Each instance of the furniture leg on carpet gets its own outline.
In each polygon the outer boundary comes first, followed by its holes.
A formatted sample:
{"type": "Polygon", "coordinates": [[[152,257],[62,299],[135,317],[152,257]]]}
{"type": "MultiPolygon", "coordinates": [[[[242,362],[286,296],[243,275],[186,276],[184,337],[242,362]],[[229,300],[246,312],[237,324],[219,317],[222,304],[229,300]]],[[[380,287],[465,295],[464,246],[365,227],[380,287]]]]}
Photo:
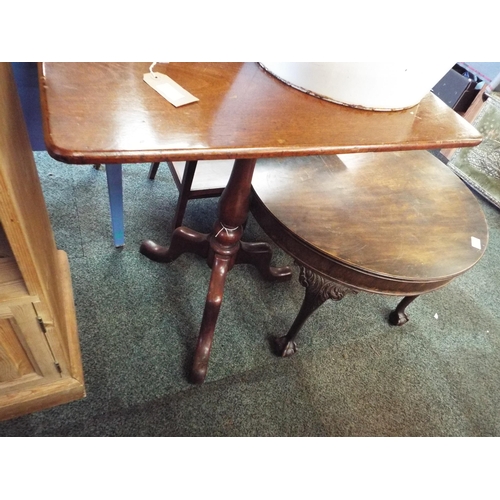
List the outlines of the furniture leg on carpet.
{"type": "Polygon", "coordinates": [[[123,203],[122,174],[122,164],[106,164],[106,173],[108,189],[110,208],[113,239],[115,247],[120,247],[124,246],[124,226],[123,203]]]}
{"type": "Polygon", "coordinates": [[[206,376],[213,336],[220,307],[222,300],[226,275],[232,268],[234,264],[241,263],[253,264],[268,278],[283,280],[291,278],[291,270],[287,268],[263,270],[270,261],[267,244],[246,245],[241,243],[243,228],[248,216],[251,191],[251,181],[256,161],[255,159],[240,159],[235,161],[229,181],[219,201],[218,210],[218,218],[213,227],[212,233],[207,236],[181,226],[174,231],[171,248],[163,247],[149,240],[144,241],[141,245],[140,252],[152,260],[159,262],[170,262],[185,252],[192,252],[205,257],[212,270],[194,361],[192,367],[191,380],[195,383],[202,383],[206,376]],[[171,249],[174,244],[176,249],[171,249]]]}
{"type": "Polygon", "coordinates": [[[409,318],[406,312],[406,307],[414,301],[418,296],[418,295],[414,296],[407,296],[403,298],[394,311],[391,312],[389,316],[389,324],[396,326],[400,326],[408,322],[409,318]]]}
{"type": "Polygon", "coordinates": [[[299,312],[286,336],[276,338],[274,341],[275,353],[282,357],[288,357],[294,354],[297,350],[295,339],[303,325],[310,315],[320,307],[323,303],[329,299],[337,301],[341,300],[346,294],[357,292],[325,278],[304,266],[300,265],[299,281],[306,289],[302,305],[299,312]]]}

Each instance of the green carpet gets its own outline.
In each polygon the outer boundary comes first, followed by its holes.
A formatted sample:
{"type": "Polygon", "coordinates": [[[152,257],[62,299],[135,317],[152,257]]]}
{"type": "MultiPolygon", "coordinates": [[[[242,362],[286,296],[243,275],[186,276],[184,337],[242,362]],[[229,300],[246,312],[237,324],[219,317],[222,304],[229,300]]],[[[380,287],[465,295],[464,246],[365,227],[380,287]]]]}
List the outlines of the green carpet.
{"type": "MultiPolygon", "coordinates": [[[[0,423],[0,436],[500,436],[500,215],[497,209],[480,198],[490,229],[490,242],[484,257],[475,267],[443,289],[421,297],[409,306],[410,322],[401,328],[388,326],[387,315],[399,299],[363,293],[323,305],[304,326],[299,338],[299,353],[288,360],[275,357],[270,349],[269,338],[285,334],[300,306],[304,292],[295,275],[289,283],[266,283],[252,266],[237,266],[229,275],[215,337],[206,383],[197,387],[186,382],[200,323],[210,271],[202,259],[187,254],[168,265],[151,262],[138,252],[141,240],[148,238],[168,245],[177,192],[166,165],[162,165],[154,182],[147,179],[148,165],[124,165],[125,247],[118,251],[112,244],[105,173],[88,166],[68,166],[39,151],[35,156],[58,247],[69,253],[87,392],[83,400],[0,423]]],[[[211,228],[217,203],[216,199],[190,201],[185,219],[186,225],[207,233],[211,228]]],[[[245,241],[269,240],[253,219],[249,220],[245,241]]],[[[289,257],[276,248],[275,265],[293,264],[289,257]]]]}

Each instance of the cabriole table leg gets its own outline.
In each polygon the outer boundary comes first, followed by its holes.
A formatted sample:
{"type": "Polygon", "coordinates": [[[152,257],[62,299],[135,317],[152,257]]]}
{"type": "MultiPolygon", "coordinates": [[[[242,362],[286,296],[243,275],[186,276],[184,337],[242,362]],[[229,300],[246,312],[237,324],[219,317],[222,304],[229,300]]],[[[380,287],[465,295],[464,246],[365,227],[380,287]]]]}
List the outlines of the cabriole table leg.
{"type": "Polygon", "coordinates": [[[394,326],[401,326],[408,322],[409,318],[405,311],[409,304],[410,304],[419,296],[417,295],[413,296],[407,296],[403,298],[397,306],[396,309],[391,312],[389,316],[389,323],[394,326]]]}
{"type": "Polygon", "coordinates": [[[305,294],[301,308],[291,327],[286,336],[275,338],[274,343],[275,353],[282,357],[288,357],[293,355],[297,350],[295,339],[303,325],[310,315],[323,304],[326,300],[331,299],[337,301],[341,300],[346,294],[353,293],[357,293],[356,291],[329,280],[300,264],[300,269],[299,282],[306,288],[305,294]]]}

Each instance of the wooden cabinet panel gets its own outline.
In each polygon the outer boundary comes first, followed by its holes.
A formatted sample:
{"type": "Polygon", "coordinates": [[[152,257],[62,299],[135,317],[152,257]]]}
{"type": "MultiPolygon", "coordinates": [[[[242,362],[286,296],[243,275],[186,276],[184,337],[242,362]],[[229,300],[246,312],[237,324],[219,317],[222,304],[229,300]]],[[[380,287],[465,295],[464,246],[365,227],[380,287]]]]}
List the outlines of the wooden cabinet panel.
{"type": "Polygon", "coordinates": [[[9,383],[16,381],[21,380],[26,376],[35,374],[38,375],[36,367],[29,359],[33,356],[28,356],[21,340],[20,335],[21,331],[14,316],[4,318],[0,318],[0,392],[9,383]]]}
{"type": "Polygon", "coordinates": [[[81,398],[85,394],[68,259],[65,253],[56,247],[14,81],[10,63],[0,63],[0,172],[0,420],[39,410],[81,398]]]}

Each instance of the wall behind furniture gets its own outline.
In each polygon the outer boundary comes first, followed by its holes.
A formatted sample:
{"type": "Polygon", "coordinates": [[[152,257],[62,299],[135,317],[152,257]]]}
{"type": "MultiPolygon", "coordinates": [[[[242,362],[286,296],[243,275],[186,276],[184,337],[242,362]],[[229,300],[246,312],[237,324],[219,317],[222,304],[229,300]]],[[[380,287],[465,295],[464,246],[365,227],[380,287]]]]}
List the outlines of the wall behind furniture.
{"type": "Polygon", "coordinates": [[[31,144],[33,151],[45,151],[45,146],[43,136],[38,80],[37,63],[33,62],[12,62],[12,67],[21,102],[22,109],[27,126],[31,144]]]}

